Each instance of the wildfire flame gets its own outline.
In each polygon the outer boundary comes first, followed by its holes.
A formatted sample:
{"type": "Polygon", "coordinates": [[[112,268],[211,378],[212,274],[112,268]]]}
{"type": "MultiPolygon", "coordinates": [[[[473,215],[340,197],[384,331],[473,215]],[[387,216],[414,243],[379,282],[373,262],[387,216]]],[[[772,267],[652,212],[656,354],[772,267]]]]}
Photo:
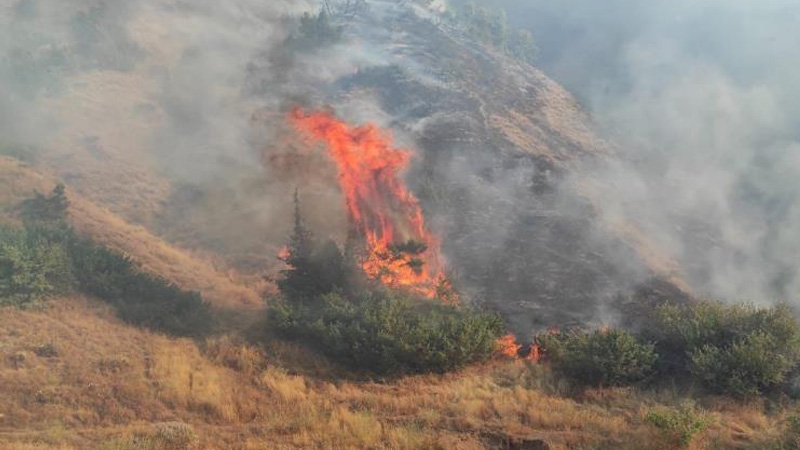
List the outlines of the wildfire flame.
{"type": "Polygon", "coordinates": [[[508,357],[513,358],[518,358],[519,351],[522,347],[522,345],[517,343],[516,338],[513,334],[507,334],[498,340],[497,344],[498,348],[498,352],[508,357]]]}
{"type": "Polygon", "coordinates": [[[345,197],[350,223],[365,239],[367,251],[361,266],[368,276],[390,286],[407,288],[432,299],[446,285],[439,248],[439,240],[426,230],[422,210],[416,197],[409,191],[400,174],[408,167],[413,154],[411,150],[394,148],[391,134],[371,124],[352,128],[328,112],[306,113],[299,108],[289,114],[289,119],[296,128],[327,144],[327,149],[337,168],[340,187],[345,197]]]}
{"type": "Polygon", "coordinates": [[[539,362],[541,356],[539,347],[533,343],[530,347],[528,354],[523,356],[520,354],[523,347],[523,345],[518,343],[515,335],[511,334],[507,334],[499,339],[497,342],[498,353],[510,358],[517,360],[526,360],[535,362],[539,362]]]}
{"type": "Polygon", "coordinates": [[[278,259],[282,260],[283,261],[287,261],[291,255],[291,254],[290,250],[288,246],[284,245],[278,252],[277,255],[278,259]]]}

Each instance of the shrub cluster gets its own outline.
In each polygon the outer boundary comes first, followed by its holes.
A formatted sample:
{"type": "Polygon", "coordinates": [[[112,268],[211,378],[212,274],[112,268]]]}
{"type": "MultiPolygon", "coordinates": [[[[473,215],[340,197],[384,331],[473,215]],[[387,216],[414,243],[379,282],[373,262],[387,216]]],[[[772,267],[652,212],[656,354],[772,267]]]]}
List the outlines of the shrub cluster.
{"type": "Polygon", "coordinates": [[[2,226],[0,230],[0,305],[29,306],[51,295],[68,292],[74,285],[71,262],[67,249],[60,240],[52,240],[44,228],[28,228],[20,229],[2,226]]]}
{"type": "Polygon", "coordinates": [[[212,317],[208,306],[196,292],[185,291],[162,278],[140,271],[126,255],[95,244],[91,240],[77,236],[64,222],[67,204],[63,186],[58,186],[50,196],[38,194],[21,205],[21,215],[25,224],[23,228],[0,226],[0,305],[28,306],[55,294],[79,291],[99,298],[113,305],[121,318],[130,323],[177,335],[194,335],[208,330],[212,324],[212,317]]]}
{"type": "Polygon", "coordinates": [[[754,395],[776,386],[783,382],[790,371],[797,366],[800,353],[800,328],[790,308],[784,304],[769,308],[758,308],[752,305],[744,304],[730,306],[717,302],[705,301],[687,306],[662,306],[657,313],[654,326],[650,327],[647,335],[657,343],[657,350],[661,356],[662,371],[669,373],[688,372],[712,390],[743,396],[754,395]]]}
{"type": "Polygon", "coordinates": [[[676,408],[656,408],[648,412],[645,418],[645,422],[657,429],[662,436],[672,448],[681,449],[689,447],[696,436],[704,431],[709,426],[709,420],[705,412],[696,407],[691,401],[685,401],[676,408]]]}
{"type": "Polygon", "coordinates": [[[783,384],[789,374],[800,363],[800,328],[791,310],[785,304],[769,308],[758,308],[748,304],[728,305],[710,300],[681,306],[665,305],[658,309],[643,332],[638,336],[622,330],[607,330],[548,333],[537,336],[536,341],[555,371],[582,384],[591,385],[623,385],[635,383],[651,376],[655,380],[667,377],[693,378],[711,390],[740,397],[756,395],[783,384]]]}
{"type": "Polygon", "coordinates": [[[405,373],[444,372],[460,368],[467,364],[486,359],[494,353],[496,339],[504,330],[504,325],[497,315],[475,313],[464,308],[421,301],[395,293],[378,290],[364,293],[357,299],[346,298],[334,292],[321,296],[313,306],[293,306],[290,302],[272,308],[272,323],[288,336],[304,340],[351,367],[384,375],[405,373]]]}
{"type": "Polygon", "coordinates": [[[306,51],[321,48],[335,44],[341,41],[343,37],[344,29],[341,25],[334,24],[328,11],[323,7],[317,14],[304,13],[299,19],[297,31],[289,37],[288,44],[296,49],[306,51]]]}
{"type": "Polygon", "coordinates": [[[177,335],[187,336],[203,334],[213,327],[213,319],[208,305],[197,292],[185,291],[164,278],[140,271],[128,256],[95,244],[89,240],[72,236],[69,247],[74,273],[81,291],[106,301],[114,306],[120,318],[129,323],[177,335]]]}
{"type": "MultiPolygon", "coordinates": [[[[479,313],[461,306],[448,306],[437,300],[421,300],[408,293],[393,292],[365,280],[356,263],[356,251],[349,247],[343,254],[333,241],[319,246],[303,224],[299,211],[299,203],[296,198],[295,228],[284,260],[288,266],[278,284],[283,296],[283,302],[272,303],[269,313],[270,322],[276,330],[288,337],[305,341],[328,355],[353,368],[385,375],[427,372],[445,372],[488,357],[494,352],[496,340],[505,329],[497,315],[479,313]]],[[[412,252],[420,249],[416,244],[406,243],[393,248],[398,252],[412,252]]]]}
{"type": "Polygon", "coordinates": [[[445,19],[455,26],[464,30],[469,36],[486,45],[491,46],[508,55],[523,62],[532,63],[537,55],[538,49],[530,31],[523,29],[511,29],[508,24],[506,13],[503,9],[494,11],[484,6],[479,6],[474,2],[468,2],[464,7],[455,13],[446,13],[445,19]]]}
{"type": "Polygon", "coordinates": [[[642,342],[629,332],[617,329],[607,329],[588,332],[579,331],[548,333],[537,336],[536,343],[546,354],[554,370],[580,383],[595,386],[620,386],[638,382],[652,374],[657,356],[653,345],[642,342]]]}

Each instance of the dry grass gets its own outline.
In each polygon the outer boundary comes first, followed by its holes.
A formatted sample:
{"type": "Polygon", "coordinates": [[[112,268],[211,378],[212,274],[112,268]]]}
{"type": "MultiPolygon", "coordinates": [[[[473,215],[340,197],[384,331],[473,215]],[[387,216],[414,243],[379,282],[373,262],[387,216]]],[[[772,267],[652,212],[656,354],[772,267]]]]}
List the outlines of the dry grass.
{"type": "Polygon", "coordinates": [[[185,250],[173,247],[141,226],[133,225],[81,198],[71,197],[70,219],[77,230],[110,247],[131,255],[147,271],[164,277],[187,289],[201,292],[205,298],[218,306],[235,306],[258,307],[262,304],[258,291],[264,287],[259,280],[246,279],[239,277],[233,272],[222,272],[206,259],[185,250]]]}
{"type": "MultiPolygon", "coordinates": [[[[242,277],[232,271],[216,267],[208,258],[183,249],[176,248],[144,228],[130,223],[70,191],[70,221],[77,230],[110,247],[129,254],[147,271],[164,277],[184,288],[201,292],[205,298],[217,306],[258,308],[263,304],[258,293],[266,287],[264,280],[242,277]]],[[[19,202],[31,196],[34,191],[48,192],[56,185],[55,178],[48,173],[12,159],[0,157],[0,213],[0,221],[9,222],[12,210],[19,202]]]]}
{"type": "MultiPolygon", "coordinates": [[[[669,390],[645,393],[625,389],[588,391],[579,396],[558,394],[564,391],[545,368],[500,361],[447,376],[412,376],[388,383],[350,381],[330,375],[323,360],[300,373],[290,372],[298,367],[292,358],[314,359],[313,354],[294,345],[275,343],[263,350],[234,336],[220,336],[201,343],[161,336],[121,324],[104,306],[81,298],[63,298],[38,311],[0,309],[0,449],[134,449],[183,448],[178,437],[169,442],[167,431],[186,437],[190,449],[348,448],[439,449],[501,448],[512,439],[543,439],[557,449],[624,449],[665,448],[658,434],[642,420],[650,408],[679,403],[679,395],[669,390]]],[[[763,406],[708,399],[700,404],[710,411],[711,426],[693,448],[758,448],[759,438],[776,435],[783,411],[770,412],[763,406]]]]}

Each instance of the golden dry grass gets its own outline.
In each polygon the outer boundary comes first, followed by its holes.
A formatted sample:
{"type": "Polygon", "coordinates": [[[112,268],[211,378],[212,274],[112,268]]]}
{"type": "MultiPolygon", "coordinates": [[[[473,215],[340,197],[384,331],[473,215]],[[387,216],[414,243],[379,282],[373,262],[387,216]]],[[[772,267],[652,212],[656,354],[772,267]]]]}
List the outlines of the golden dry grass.
{"type": "MultiPolygon", "coordinates": [[[[586,391],[578,397],[558,394],[561,389],[544,367],[498,361],[455,374],[412,376],[384,383],[333,377],[324,360],[292,344],[274,343],[266,348],[255,347],[234,336],[218,336],[201,343],[161,336],[121,324],[106,307],[84,298],[60,298],[38,311],[0,309],[0,449],[112,449],[119,450],[173,448],[169,442],[180,429],[197,435],[196,449],[350,448],[401,449],[463,449],[500,448],[512,439],[543,439],[556,449],[621,449],[668,448],[659,435],[643,421],[650,407],[676,404],[681,398],[673,391],[638,392],[628,389],[586,391]],[[292,359],[316,360],[316,369],[292,373],[298,366],[292,359]]],[[[711,426],[693,448],[758,448],[758,438],[775,435],[784,410],[769,412],[763,405],[706,399],[700,404],[710,411],[711,426]]]]}

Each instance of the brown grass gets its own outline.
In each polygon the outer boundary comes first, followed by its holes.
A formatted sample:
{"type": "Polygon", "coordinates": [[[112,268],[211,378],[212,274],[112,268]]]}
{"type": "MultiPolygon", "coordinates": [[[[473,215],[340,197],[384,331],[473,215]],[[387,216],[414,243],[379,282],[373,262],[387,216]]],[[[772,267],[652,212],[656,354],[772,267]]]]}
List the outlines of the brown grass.
{"type": "MultiPolygon", "coordinates": [[[[680,396],[669,390],[643,393],[628,389],[586,391],[579,396],[559,394],[565,392],[544,367],[499,361],[451,375],[412,376],[388,383],[350,381],[326,374],[324,360],[294,345],[273,343],[269,348],[258,348],[234,336],[219,336],[202,343],[164,337],[121,324],[106,307],[82,298],[62,298],[37,311],[0,310],[0,449],[112,449],[123,450],[169,448],[165,432],[197,434],[190,447],[200,449],[344,448],[445,449],[500,448],[513,439],[543,439],[557,449],[625,449],[664,448],[658,434],[642,420],[650,408],[678,403],[680,396]],[[293,374],[294,358],[320,359],[316,369],[293,374]]],[[[700,404],[710,411],[711,426],[694,448],[755,448],[761,437],[775,435],[784,411],[770,412],[762,405],[707,399],[700,404]]]]}
{"type": "MultiPolygon", "coordinates": [[[[73,192],[67,184],[70,201],[70,221],[77,230],[110,247],[129,254],[147,271],[164,277],[184,288],[201,292],[205,298],[218,306],[259,308],[262,304],[259,292],[267,287],[265,281],[251,277],[243,277],[232,271],[216,267],[209,258],[172,246],[143,227],[129,223],[106,209],[99,207],[73,192]]],[[[56,184],[55,178],[41,169],[37,169],[13,159],[0,157],[0,213],[0,221],[9,222],[16,205],[36,191],[48,193],[56,184]]]]}

